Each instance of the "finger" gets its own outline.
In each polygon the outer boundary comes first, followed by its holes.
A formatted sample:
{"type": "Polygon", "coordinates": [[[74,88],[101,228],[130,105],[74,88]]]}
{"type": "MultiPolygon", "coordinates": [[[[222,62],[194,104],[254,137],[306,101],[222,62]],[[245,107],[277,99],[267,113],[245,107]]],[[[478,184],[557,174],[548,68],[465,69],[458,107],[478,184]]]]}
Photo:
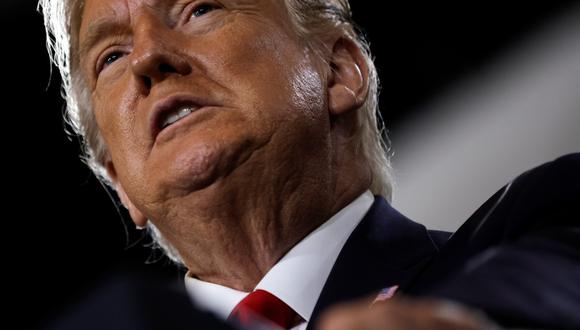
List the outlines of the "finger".
{"type": "Polygon", "coordinates": [[[368,314],[369,314],[368,304],[357,302],[358,303],[343,304],[333,307],[324,313],[319,320],[317,326],[316,330],[363,330],[370,329],[365,326],[366,322],[369,318],[368,314]]]}

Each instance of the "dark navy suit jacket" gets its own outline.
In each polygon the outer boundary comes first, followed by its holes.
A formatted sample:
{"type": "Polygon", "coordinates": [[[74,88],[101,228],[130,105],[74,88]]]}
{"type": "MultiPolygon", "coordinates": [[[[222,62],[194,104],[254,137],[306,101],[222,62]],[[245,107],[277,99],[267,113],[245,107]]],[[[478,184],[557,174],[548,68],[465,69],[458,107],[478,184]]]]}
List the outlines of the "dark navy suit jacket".
{"type": "Polygon", "coordinates": [[[400,292],[414,296],[426,296],[450,299],[481,310],[498,323],[506,326],[580,329],[580,154],[569,155],[525,173],[495,194],[454,234],[428,230],[422,225],[412,222],[394,209],[381,197],[377,197],[373,206],[347,241],[336,262],[319,299],[308,328],[313,329],[321,312],[331,305],[371,294],[377,294],[381,288],[400,285],[400,292]]]}
{"type": "MultiPolygon", "coordinates": [[[[402,294],[450,299],[482,310],[497,323],[508,326],[580,329],[580,153],[564,157],[523,174],[493,196],[454,234],[430,230],[408,219],[394,209],[381,197],[377,197],[370,210],[350,236],[340,253],[320,296],[307,329],[313,329],[322,311],[334,304],[378,293],[383,288],[399,284],[402,294]]],[[[130,280],[114,281],[64,319],[54,325],[55,329],[231,329],[232,325],[225,325],[210,315],[195,312],[183,290],[164,290],[147,282],[130,280]]]]}

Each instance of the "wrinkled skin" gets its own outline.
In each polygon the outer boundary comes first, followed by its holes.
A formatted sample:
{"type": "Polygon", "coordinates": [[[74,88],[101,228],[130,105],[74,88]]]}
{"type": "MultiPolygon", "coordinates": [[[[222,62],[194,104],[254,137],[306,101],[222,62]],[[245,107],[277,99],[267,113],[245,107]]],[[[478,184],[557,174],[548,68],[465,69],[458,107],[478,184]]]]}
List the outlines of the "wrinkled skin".
{"type": "Polygon", "coordinates": [[[300,42],[293,29],[283,1],[273,0],[205,1],[88,0],[84,6],[79,34],[80,68],[91,93],[91,100],[99,129],[105,140],[111,160],[106,167],[121,199],[137,225],[142,227],[149,218],[178,250],[191,274],[201,279],[243,290],[250,290],[277,260],[303,237],[370,186],[369,168],[354,151],[350,140],[357,125],[355,115],[368,94],[368,72],[359,49],[349,40],[336,35],[327,46],[332,50],[324,61],[313,56],[300,42]],[[150,124],[158,106],[172,97],[195,99],[197,108],[192,114],[165,128],[150,124]]]}

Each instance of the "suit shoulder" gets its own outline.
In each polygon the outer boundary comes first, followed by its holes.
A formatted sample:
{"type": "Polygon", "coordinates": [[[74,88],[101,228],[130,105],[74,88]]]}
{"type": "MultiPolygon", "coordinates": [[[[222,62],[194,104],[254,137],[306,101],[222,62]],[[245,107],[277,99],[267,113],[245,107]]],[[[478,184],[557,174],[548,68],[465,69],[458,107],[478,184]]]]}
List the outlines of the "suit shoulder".
{"type": "Polygon", "coordinates": [[[553,225],[567,223],[577,226],[579,221],[575,220],[580,216],[580,208],[578,204],[580,197],[580,154],[576,153],[563,156],[529,171],[516,178],[511,184],[503,201],[505,212],[508,218],[521,220],[526,219],[533,222],[553,225]]]}
{"type": "Polygon", "coordinates": [[[556,171],[563,174],[568,175],[572,178],[579,180],[580,178],[580,153],[571,153],[573,154],[568,154],[560,157],[550,163],[548,163],[551,167],[551,171],[556,171]]]}
{"type": "Polygon", "coordinates": [[[569,153],[571,154],[564,155],[555,160],[554,163],[566,164],[578,166],[580,165],[580,153],[569,153]]]}
{"type": "Polygon", "coordinates": [[[554,168],[559,172],[566,176],[567,180],[568,179],[578,187],[580,186],[580,153],[574,153],[561,157],[554,161],[554,168]]]}
{"type": "Polygon", "coordinates": [[[579,197],[580,191],[580,153],[575,153],[562,156],[552,161],[535,168],[524,173],[515,179],[513,183],[520,186],[525,186],[526,190],[531,190],[539,195],[547,197],[554,194],[555,191],[560,191],[559,196],[566,195],[579,197]]]}
{"type": "Polygon", "coordinates": [[[560,157],[550,162],[546,163],[527,172],[523,175],[530,173],[544,173],[553,175],[571,180],[576,183],[580,180],[580,153],[572,153],[560,157]]]}

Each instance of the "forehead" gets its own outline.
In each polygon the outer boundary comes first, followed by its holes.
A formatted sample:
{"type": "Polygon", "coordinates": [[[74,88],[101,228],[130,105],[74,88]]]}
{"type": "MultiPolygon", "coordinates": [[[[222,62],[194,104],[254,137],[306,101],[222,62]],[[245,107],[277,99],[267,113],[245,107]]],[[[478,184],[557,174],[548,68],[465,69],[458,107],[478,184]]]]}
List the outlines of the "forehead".
{"type": "MultiPolygon", "coordinates": [[[[140,10],[144,8],[160,12],[169,12],[172,8],[181,6],[196,2],[201,4],[208,2],[203,0],[85,0],[81,15],[82,16],[80,29],[81,35],[93,21],[108,19],[120,21],[130,21],[132,16],[140,10]]],[[[245,10],[259,9],[264,13],[269,13],[274,14],[277,10],[285,8],[285,0],[219,0],[221,1],[214,1],[232,9],[245,10]]]]}
{"type": "Polygon", "coordinates": [[[193,3],[203,4],[210,3],[216,3],[232,12],[245,13],[257,18],[267,19],[292,30],[290,21],[286,7],[286,0],[213,0],[209,1],[205,0],[85,0],[80,12],[76,13],[80,19],[77,23],[77,52],[81,57],[91,48],[92,40],[100,39],[103,35],[118,34],[131,34],[134,18],[138,16],[141,11],[146,10],[166,18],[173,14],[178,16],[178,11],[193,3]]]}

